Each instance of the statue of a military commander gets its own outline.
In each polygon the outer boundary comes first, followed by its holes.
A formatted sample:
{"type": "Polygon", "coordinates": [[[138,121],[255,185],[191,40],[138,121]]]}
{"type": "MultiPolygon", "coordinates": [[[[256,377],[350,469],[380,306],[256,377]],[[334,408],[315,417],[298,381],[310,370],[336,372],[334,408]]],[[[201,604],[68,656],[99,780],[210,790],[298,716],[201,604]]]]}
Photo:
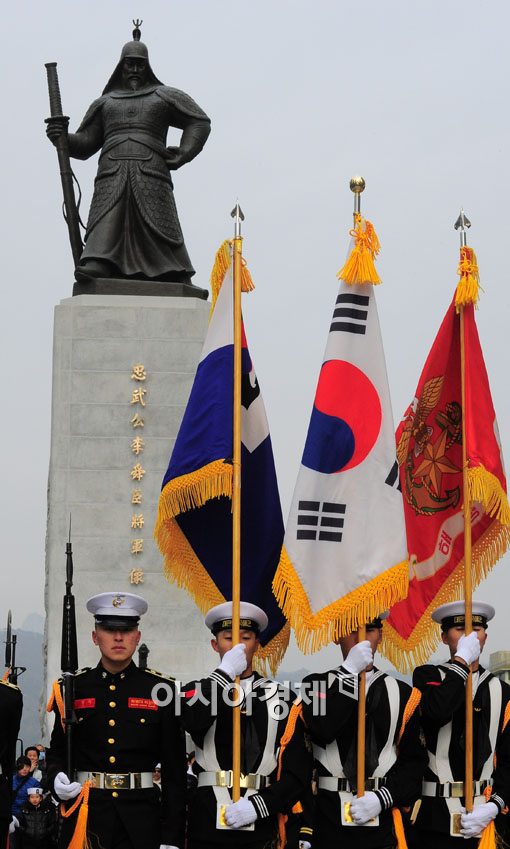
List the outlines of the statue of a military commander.
{"type": "MultiPolygon", "coordinates": [[[[134,280],[169,281],[189,284],[194,271],[184,241],[176,209],[170,173],[195,158],[202,149],[210,133],[210,119],[190,96],[179,90],[162,84],[151,68],[146,45],[140,41],[140,29],[135,25],[133,40],[124,45],[120,59],[101,96],[92,103],[77,131],[68,135],[69,156],[85,160],[100,150],[98,170],[85,235],[85,245],[75,272],[78,283],[86,283],[96,278],[129,278],[134,280]],[[165,145],[169,126],[182,130],[180,145],[171,147],[165,145]]],[[[53,117],[47,120],[47,135],[54,144],[66,129],[66,118],[53,117]]]]}

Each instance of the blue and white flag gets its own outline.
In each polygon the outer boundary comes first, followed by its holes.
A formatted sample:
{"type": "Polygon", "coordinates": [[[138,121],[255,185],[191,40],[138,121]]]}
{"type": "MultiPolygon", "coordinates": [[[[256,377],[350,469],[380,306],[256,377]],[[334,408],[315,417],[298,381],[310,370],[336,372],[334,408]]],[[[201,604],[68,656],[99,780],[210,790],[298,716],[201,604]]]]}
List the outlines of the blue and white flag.
{"type": "MultiPolygon", "coordinates": [[[[164,567],[167,577],[187,589],[203,611],[232,597],[232,507],[233,403],[233,279],[231,258],[228,254],[228,267],[216,301],[188,403],[163,482],[159,502],[155,536],[164,558],[164,567]]],[[[269,625],[261,635],[261,646],[255,659],[267,663],[274,672],[287,648],[290,629],[272,593],[272,582],[279,560],[284,530],[270,435],[264,405],[249,353],[243,328],[242,375],[241,528],[241,598],[257,605],[268,614],[269,625]]]]}

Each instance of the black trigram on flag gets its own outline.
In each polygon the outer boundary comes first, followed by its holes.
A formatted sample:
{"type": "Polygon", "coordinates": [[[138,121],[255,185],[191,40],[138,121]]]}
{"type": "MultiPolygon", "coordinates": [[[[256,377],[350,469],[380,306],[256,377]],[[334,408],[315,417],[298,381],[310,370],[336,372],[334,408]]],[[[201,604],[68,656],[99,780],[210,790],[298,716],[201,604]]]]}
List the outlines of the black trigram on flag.
{"type": "Polygon", "coordinates": [[[396,459],[385,481],[385,483],[401,492],[401,486],[399,472],[399,467],[396,459]]]}
{"type": "Polygon", "coordinates": [[[298,505],[297,530],[297,540],[307,540],[337,542],[341,542],[346,510],[346,504],[329,502],[309,501],[299,501],[298,505]]]}
{"type": "Polygon", "coordinates": [[[366,326],[368,314],[369,296],[359,295],[352,293],[340,293],[337,298],[330,331],[345,332],[364,335],[366,331],[366,326]]]}

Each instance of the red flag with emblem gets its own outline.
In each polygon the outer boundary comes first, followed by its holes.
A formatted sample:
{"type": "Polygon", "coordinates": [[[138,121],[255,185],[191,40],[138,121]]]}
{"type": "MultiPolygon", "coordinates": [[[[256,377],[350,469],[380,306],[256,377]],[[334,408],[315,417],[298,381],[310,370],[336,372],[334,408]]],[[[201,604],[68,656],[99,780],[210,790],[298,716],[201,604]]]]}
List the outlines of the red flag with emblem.
{"type": "MultiPolygon", "coordinates": [[[[473,303],[464,304],[466,398],[463,412],[461,400],[460,316],[456,307],[458,291],[447,312],[426,362],[414,398],[397,430],[397,453],[404,504],[410,565],[409,592],[407,598],[394,605],[384,628],[384,653],[400,669],[423,663],[437,647],[440,632],[430,617],[432,610],[443,603],[462,597],[464,572],[464,528],[462,506],[462,416],[465,415],[469,489],[471,508],[473,587],[478,584],[506,551],[510,542],[510,513],[500,440],[488,379],[476,325],[473,303]]],[[[476,263],[472,249],[465,247],[467,260],[476,263]]]]}

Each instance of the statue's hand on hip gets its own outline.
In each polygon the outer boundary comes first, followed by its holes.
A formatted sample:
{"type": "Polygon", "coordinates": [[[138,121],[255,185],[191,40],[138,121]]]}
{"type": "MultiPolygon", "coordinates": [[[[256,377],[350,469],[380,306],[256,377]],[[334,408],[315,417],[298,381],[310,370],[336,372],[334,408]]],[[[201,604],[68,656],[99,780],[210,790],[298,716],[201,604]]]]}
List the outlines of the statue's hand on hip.
{"type": "Polygon", "coordinates": [[[65,116],[56,116],[45,119],[46,127],[46,134],[50,141],[55,145],[62,134],[66,133],[69,122],[69,118],[65,116]]]}
{"type": "Polygon", "coordinates": [[[182,166],[186,161],[185,157],[180,147],[176,146],[170,146],[166,148],[166,153],[165,160],[169,169],[172,170],[176,170],[182,166]]]}

